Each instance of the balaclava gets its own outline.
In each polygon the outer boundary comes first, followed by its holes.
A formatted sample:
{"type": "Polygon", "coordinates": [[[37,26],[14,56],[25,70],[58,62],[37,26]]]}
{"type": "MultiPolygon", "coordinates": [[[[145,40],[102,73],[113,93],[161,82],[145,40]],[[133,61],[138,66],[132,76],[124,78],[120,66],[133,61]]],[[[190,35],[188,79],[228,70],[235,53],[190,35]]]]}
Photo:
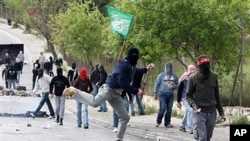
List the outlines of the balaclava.
{"type": "Polygon", "coordinates": [[[38,79],[42,77],[44,72],[44,71],[41,67],[38,71],[38,79]]]}
{"type": "Polygon", "coordinates": [[[59,77],[63,76],[63,71],[61,67],[57,67],[57,74],[59,77]]]}
{"type": "Polygon", "coordinates": [[[130,48],[129,50],[126,58],[131,65],[131,66],[135,66],[136,65],[139,58],[139,50],[136,48],[130,48]]]}
{"type": "Polygon", "coordinates": [[[199,71],[203,74],[205,79],[207,79],[209,75],[210,71],[210,61],[208,57],[204,55],[201,55],[198,59],[198,65],[199,71]]]}
{"type": "Polygon", "coordinates": [[[83,81],[84,80],[87,78],[87,72],[85,68],[81,68],[80,73],[80,77],[83,81]]]}
{"type": "Polygon", "coordinates": [[[172,74],[172,63],[167,63],[166,66],[166,68],[165,68],[168,76],[171,76],[172,74]]]}
{"type": "Polygon", "coordinates": [[[98,69],[100,72],[105,70],[104,69],[104,68],[102,64],[99,64],[98,67],[98,69]]]}
{"type": "Polygon", "coordinates": [[[76,68],[76,64],[74,63],[72,63],[72,69],[75,69],[76,68]]]}

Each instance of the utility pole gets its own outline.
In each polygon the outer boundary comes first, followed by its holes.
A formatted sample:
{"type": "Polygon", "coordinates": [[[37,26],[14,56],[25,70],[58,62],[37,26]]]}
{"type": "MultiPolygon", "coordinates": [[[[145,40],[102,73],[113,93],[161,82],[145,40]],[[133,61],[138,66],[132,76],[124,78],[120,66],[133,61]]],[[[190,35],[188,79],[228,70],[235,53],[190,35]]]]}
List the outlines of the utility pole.
{"type": "Polygon", "coordinates": [[[244,80],[243,82],[244,75],[243,77],[244,74],[243,73],[244,57],[245,44],[244,35],[244,27],[242,26],[243,24],[242,18],[241,16],[240,22],[241,22],[239,26],[240,26],[241,32],[241,45],[240,56],[241,60],[240,64],[241,62],[240,69],[240,92],[239,103],[241,107],[242,105],[242,96],[244,92],[244,88],[243,84],[244,80]]]}

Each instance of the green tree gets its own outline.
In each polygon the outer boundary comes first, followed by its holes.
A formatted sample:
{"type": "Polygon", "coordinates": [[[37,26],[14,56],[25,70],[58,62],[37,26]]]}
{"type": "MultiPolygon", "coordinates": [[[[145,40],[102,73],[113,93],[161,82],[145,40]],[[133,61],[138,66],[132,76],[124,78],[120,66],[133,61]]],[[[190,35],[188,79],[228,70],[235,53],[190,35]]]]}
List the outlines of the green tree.
{"type": "Polygon", "coordinates": [[[74,2],[69,4],[69,8],[63,13],[58,14],[55,18],[53,23],[51,23],[51,28],[53,31],[53,40],[55,44],[59,47],[63,47],[63,51],[64,49],[68,55],[72,55],[78,59],[83,60],[81,61],[87,60],[90,65],[92,65],[92,59],[97,57],[98,53],[104,51],[101,44],[102,38],[103,23],[105,26],[105,19],[96,7],[89,7],[90,2],[86,2],[82,3],[74,2]]]}
{"type": "Polygon", "coordinates": [[[53,16],[62,11],[65,11],[67,8],[67,3],[74,0],[67,1],[55,0],[51,1],[43,0],[34,1],[26,0],[4,0],[5,3],[8,8],[16,13],[16,15],[18,14],[17,18],[13,19],[18,23],[21,23],[34,30],[36,35],[41,35],[47,40],[48,50],[53,53],[54,58],[57,58],[57,54],[55,50],[55,48],[51,41],[51,32],[49,28],[49,22],[53,16]],[[32,11],[32,13],[28,12],[32,11]]]}
{"type": "Polygon", "coordinates": [[[196,64],[196,58],[203,53],[211,56],[213,69],[220,73],[225,72],[230,72],[236,65],[238,56],[234,54],[239,54],[240,42],[239,40],[240,36],[240,30],[237,24],[239,21],[239,10],[242,13],[247,13],[249,7],[248,3],[244,3],[240,0],[232,1],[212,1],[202,0],[198,1],[186,0],[185,1],[179,0],[174,1],[170,0],[166,1],[142,0],[132,1],[134,0],[121,0],[121,1],[114,3],[115,7],[131,14],[135,15],[133,26],[129,40],[141,49],[144,54],[144,59],[154,60],[154,62],[161,62],[163,57],[177,58],[186,67],[186,63],[182,61],[181,57],[187,58],[196,64]]]}

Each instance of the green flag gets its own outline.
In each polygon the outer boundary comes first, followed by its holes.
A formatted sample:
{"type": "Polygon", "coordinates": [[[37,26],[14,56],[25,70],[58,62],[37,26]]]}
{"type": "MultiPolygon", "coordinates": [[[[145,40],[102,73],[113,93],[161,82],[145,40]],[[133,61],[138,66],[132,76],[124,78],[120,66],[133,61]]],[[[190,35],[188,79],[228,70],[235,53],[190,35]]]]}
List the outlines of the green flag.
{"type": "Polygon", "coordinates": [[[118,34],[119,34],[126,39],[128,38],[128,36],[131,24],[132,24],[133,16],[134,15],[127,14],[120,11],[110,6],[107,6],[108,10],[109,18],[110,16],[111,26],[113,33],[118,34]]]}

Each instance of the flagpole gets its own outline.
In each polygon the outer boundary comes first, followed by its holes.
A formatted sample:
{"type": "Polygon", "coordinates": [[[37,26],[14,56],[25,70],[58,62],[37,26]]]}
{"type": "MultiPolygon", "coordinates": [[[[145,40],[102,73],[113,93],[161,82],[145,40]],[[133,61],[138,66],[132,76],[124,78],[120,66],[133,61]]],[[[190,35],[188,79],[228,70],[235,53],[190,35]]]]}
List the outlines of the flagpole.
{"type": "Polygon", "coordinates": [[[119,53],[118,60],[119,62],[122,58],[122,55],[125,47],[126,41],[126,39],[124,39],[123,42],[122,48],[121,48],[119,53]]]}

